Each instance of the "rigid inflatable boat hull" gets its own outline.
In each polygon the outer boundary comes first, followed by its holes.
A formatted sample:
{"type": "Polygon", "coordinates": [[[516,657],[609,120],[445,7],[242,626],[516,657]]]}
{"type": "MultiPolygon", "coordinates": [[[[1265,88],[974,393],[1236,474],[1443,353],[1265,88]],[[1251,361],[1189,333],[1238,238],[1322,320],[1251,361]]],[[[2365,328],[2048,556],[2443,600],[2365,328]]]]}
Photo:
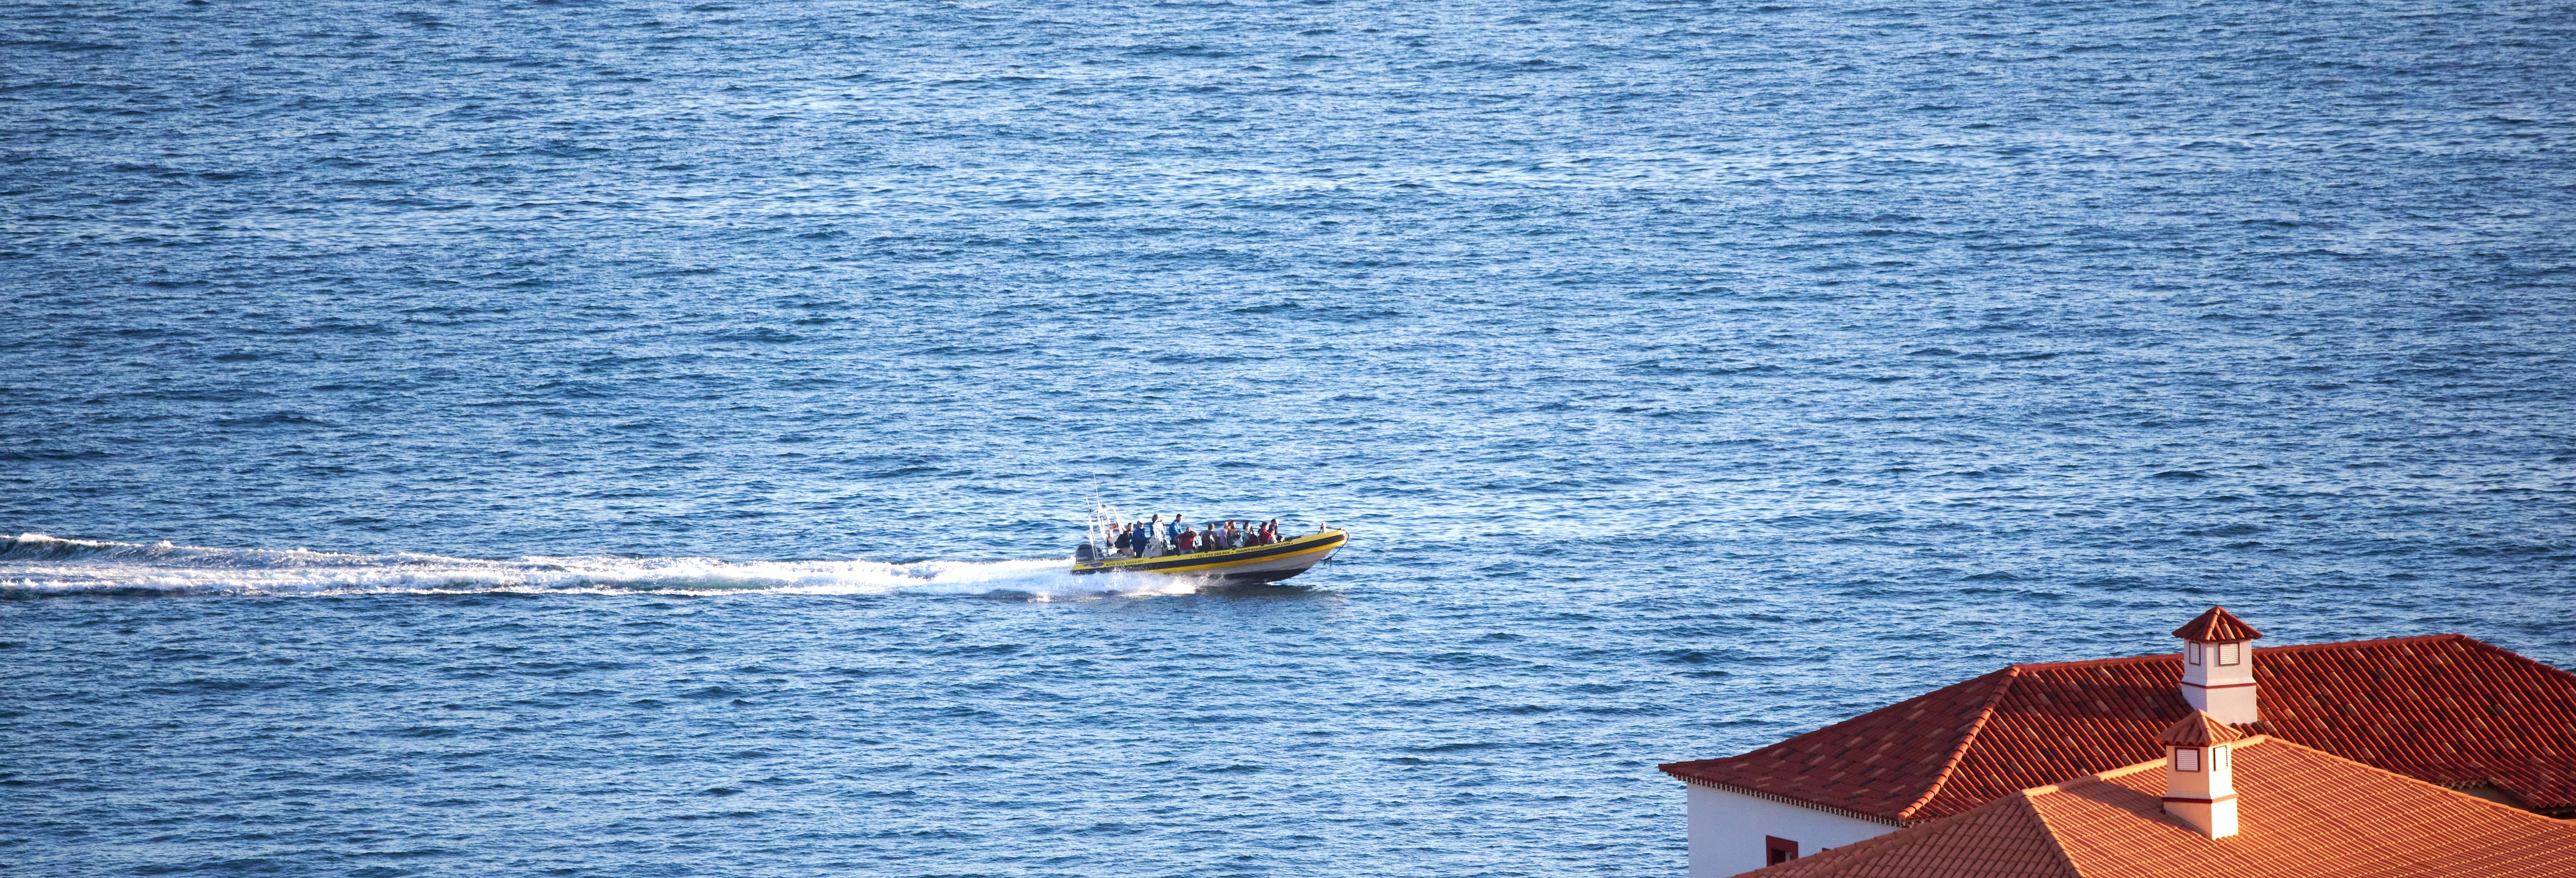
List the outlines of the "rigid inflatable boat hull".
{"type": "Polygon", "coordinates": [[[1072,574],[1124,572],[1187,576],[1233,583],[1273,582],[1293,577],[1324,561],[1348,542],[1346,531],[1330,530],[1304,535],[1267,545],[1147,558],[1111,557],[1073,563],[1072,574]]]}

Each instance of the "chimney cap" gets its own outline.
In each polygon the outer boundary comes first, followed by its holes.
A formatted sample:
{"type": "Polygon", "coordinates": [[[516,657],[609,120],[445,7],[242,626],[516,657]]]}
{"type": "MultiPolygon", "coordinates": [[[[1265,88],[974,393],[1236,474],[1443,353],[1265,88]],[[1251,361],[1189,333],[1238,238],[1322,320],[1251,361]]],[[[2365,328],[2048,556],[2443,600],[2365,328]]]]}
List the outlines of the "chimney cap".
{"type": "Polygon", "coordinates": [[[2244,641],[2263,637],[2262,633],[2219,606],[2214,606],[2173,632],[2174,636],[2193,642],[2244,641]]]}
{"type": "Polygon", "coordinates": [[[2217,719],[2206,711],[2194,711],[2191,715],[2178,720],[2159,733],[2157,740],[2161,744],[2184,747],[2199,747],[2239,740],[2248,736],[2217,719]]]}

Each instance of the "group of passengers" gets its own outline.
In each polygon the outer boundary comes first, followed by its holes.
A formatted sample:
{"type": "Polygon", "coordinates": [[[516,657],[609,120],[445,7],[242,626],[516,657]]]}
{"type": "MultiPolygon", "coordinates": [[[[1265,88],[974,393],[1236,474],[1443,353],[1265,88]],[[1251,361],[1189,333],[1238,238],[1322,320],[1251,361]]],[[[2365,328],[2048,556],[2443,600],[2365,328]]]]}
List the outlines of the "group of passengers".
{"type": "Polygon", "coordinates": [[[1158,513],[1151,521],[1132,523],[1115,528],[1110,547],[1117,557],[1146,558],[1258,546],[1279,542],[1279,525],[1276,519],[1261,522],[1229,521],[1211,522],[1197,529],[1187,526],[1177,514],[1167,523],[1158,513]]]}

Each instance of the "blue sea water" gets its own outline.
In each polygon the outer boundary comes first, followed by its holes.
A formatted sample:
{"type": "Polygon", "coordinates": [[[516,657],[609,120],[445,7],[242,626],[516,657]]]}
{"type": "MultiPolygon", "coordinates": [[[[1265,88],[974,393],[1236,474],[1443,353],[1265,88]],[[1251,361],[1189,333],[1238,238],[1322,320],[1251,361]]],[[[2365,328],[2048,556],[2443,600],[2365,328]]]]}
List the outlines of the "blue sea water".
{"type": "Polygon", "coordinates": [[[1735,753],[2009,663],[2164,652],[2172,627],[2221,602],[2284,643],[2457,631],[2576,668],[2576,13],[2560,3],[1851,2],[471,3],[193,0],[0,5],[0,532],[0,712],[0,866],[23,875],[1675,875],[1683,866],[1682,788],[1654,764],[1735,753]],[[1350,527],[1353,547],[1285,588],[1223,589],[1061,574],[1090,499],[1142,510],[1350,527]]]}

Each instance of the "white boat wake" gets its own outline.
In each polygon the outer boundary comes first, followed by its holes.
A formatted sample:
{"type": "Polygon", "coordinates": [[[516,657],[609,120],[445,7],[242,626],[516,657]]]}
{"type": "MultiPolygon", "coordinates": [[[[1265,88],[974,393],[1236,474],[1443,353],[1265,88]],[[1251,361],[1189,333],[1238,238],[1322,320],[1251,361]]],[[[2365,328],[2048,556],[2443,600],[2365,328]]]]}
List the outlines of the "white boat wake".
{"type": "Polygon", "coordinates": [[[273,596],[392,594],[544,593],[703,595],[746,594],[869,595],[994,595],[1049,600],[1192,593],[1201,583],[1158,575],[1072,576],[1066,558],[983,561],[729,561],[705,557],[529,556],[507,559],[475,559],[413,553],[370,555],[290,550],[251,550],[63,539],[41,534],[0,537],[0,597],[87,593],[273,596]]]}

